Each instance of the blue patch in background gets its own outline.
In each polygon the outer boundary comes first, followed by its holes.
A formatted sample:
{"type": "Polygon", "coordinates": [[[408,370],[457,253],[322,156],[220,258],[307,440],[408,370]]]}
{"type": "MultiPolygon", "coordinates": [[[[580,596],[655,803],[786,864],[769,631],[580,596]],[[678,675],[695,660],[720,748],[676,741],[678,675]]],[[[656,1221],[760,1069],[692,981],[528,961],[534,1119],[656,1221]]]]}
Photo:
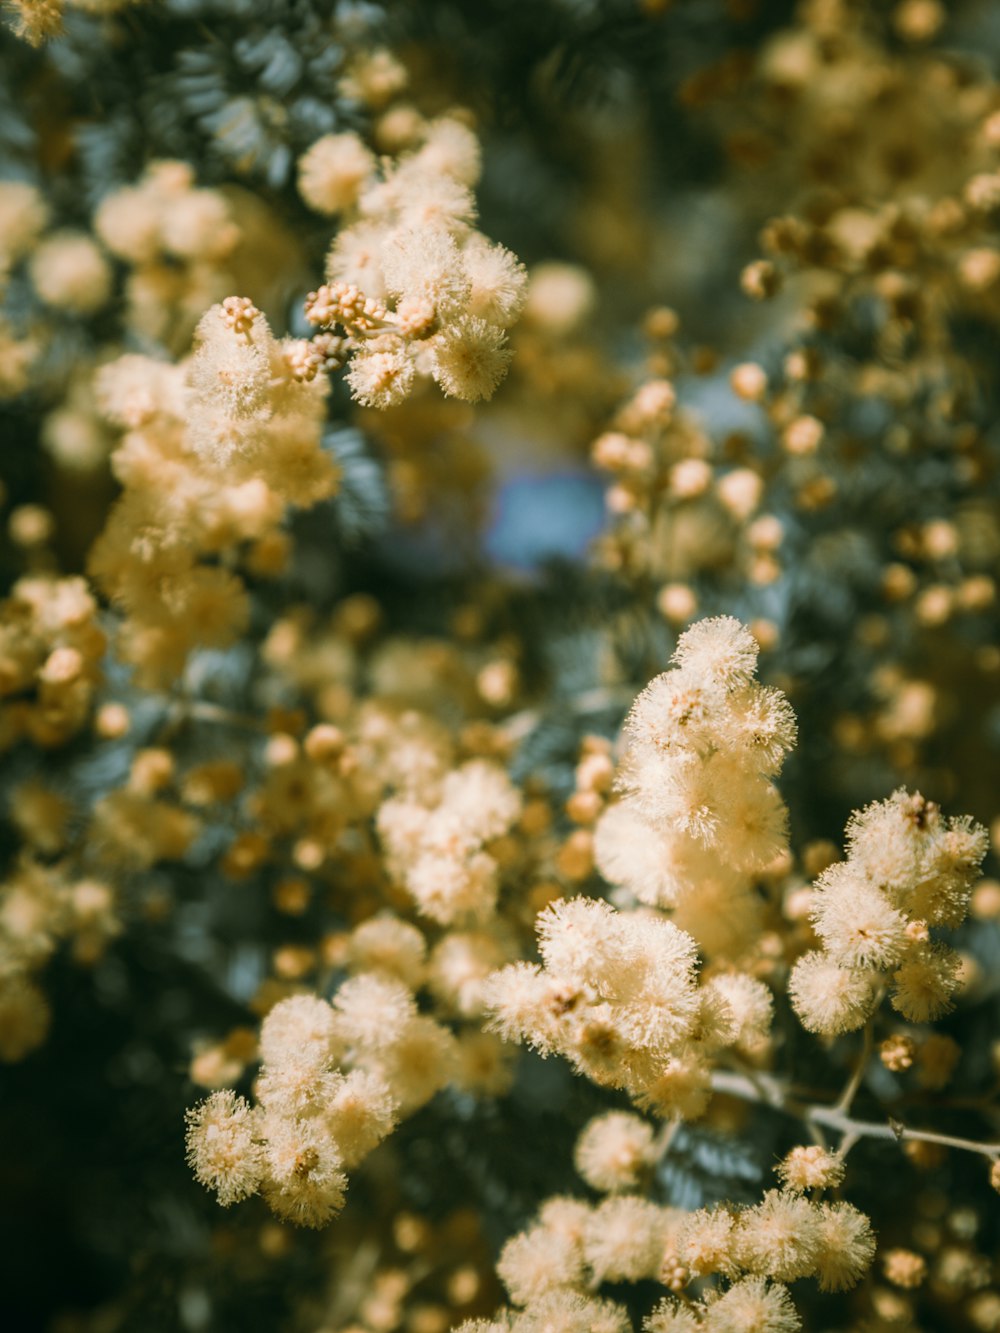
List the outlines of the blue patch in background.
{"type": "Polygon", "coordinates": [[[549,558],[582,559],[590,545],[606,525],[603,482],[588,472],[567,470],[551,474],[514,473],[504,479],[497,491],[492,519],[484,537],[484,551],[489,560],[499,565],[524,570],[533,570],[549,558]]]}

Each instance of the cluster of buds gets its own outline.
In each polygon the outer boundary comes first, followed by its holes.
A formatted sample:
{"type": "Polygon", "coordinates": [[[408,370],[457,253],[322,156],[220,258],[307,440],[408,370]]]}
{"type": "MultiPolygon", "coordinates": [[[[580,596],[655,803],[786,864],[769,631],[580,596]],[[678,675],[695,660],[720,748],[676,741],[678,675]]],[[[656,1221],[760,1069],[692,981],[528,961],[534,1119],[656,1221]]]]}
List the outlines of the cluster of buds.
{"type": "Polygon", "coordinates": [[[309,322],[321,328],[328,328],[339,325],[357,338],[376,329],[382,330],[386,324],[386,308],[382,303],[364,294],[354,283],[336,282],[331,284],[324,284],[307,295],[305,303],[305,315],[309,322]]]}
{"type": "Polygon", "coordinates": [[[237,334],[248,335],[252,329],[256,320],[262,314],[248,297],[228,296],[222,301],[219,312],[225,326],[237,334]]]}

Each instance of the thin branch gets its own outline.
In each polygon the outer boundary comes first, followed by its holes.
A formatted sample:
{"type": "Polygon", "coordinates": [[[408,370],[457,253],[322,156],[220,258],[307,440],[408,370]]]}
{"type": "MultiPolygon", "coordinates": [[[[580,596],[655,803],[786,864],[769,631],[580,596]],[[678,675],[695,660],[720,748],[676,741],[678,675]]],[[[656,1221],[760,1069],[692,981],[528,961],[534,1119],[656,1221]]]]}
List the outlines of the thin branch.
{"type": "Polygon", "coordinates": [[[875,1014],[873,1014],[865,1025],[863,1037],[863,1045],[858,1057],[855,1067],[836,1104],[836,1108],[839,1112],[848,1113],[863,1079],[873,1048],[875,1014]]]}
{"type": "Polygon", "coordinates": [[[894,1120],[884,1124],[876,1122],[855,1120],[838,1106],[802,1103],[785,1093],[780,1082],[772,1077],[757,1074],[754,1081],[741,1074],[718,1070],[712,1073],[713,1090],[747,1101],[770,1106],[803,1121],[808,1128],[819,1126],[841,1133],[851,1147],[851,1141],[866,1137],[887,1140],[921,1142],[972,1152],[992,1158],[1000,1158],[1000,1142],[982,1142],[908,1127],[894,1120]]]}
{"type": "Polygon", "coordinates": [[[674,1138],[682,1123],[678,1117],[674,1116],[663,1125],[655,1139],[652,1148],[652,1154],[655,1160],[661,1160],[667,1153],[674,1138]]]}
{"type": "Polygon", "coordinates": [[[854,1120],[834,1107],[828,1108],[815,1106],[809,1109],[808,1119],[849,1136],[876,1138],[929,1143],[992,1157],[1000,1156],[1000,1143],[986,1143],[938,1133],[910,1128],[897,1121],[885,1124],[854,1120]]]}

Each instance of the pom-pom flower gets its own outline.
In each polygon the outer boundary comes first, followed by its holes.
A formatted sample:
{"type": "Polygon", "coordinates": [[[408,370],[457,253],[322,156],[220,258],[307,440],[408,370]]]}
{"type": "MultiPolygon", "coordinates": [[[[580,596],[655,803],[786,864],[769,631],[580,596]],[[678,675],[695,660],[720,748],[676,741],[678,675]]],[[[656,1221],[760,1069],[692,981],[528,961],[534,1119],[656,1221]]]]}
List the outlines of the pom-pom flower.
{"type": "Polygon", "coordinates": [[[220,1204],[226,1206],[254,1194],[260,1186],[265,1170],[263,1149],[260,1142],[258,1122],[248,1103],[227,1089],[212,1094],[206,1101],[187,1114],[187,1156],[196,1178],[207,1187],[215,1190],[220,1204]]]}
{"type": "Polygon", "coordinates": [[[654,1159],[652,1127],[638,1116],[622,1112],[612,1112],[592,1119],[578,1138],[574,1153],[575,1166],[583,1179],[594,1188],[609,1193],[637,1188],[654,1159]]]}

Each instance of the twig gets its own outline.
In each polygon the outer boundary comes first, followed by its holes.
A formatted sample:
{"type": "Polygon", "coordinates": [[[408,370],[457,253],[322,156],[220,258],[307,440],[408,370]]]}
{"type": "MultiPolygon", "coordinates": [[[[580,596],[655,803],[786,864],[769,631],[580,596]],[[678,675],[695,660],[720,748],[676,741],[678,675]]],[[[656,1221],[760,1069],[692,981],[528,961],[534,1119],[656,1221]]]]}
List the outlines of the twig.
{"type": "Polygon", "coordinates": [[[884,1125],[876,1122],[854,1120],[834,1108],[814,1107],[809,1108],[808,1119],[849,1136],[924,1142],[976,1153],[991,1157],[1000,1156],[1000,1143],[985,1143],[929,1131],[913,1129],[895,1121],[884,1125]]]}
{"type": "Polygon", "coordinates": [[[887,1140],[921,1142],[972,1152],[992,1158],[1000,1158],[1000,1142],[982,1142],[908,1127],[894,1120],[884,1124],[876,1122],[855,1120],[839,1105],[829,1106],[800,1102],[785,1093],[779,1081],[767,1075],[765,1081],[759,1073],[753,1081],[745,1075],[719,1070],[712,1073],[713,1090],[747,1101],[767,1105],[803,1121],[807,1127],[820,1126],[840,1133],[845,1137],[841,1147],[846,1151],[858,1139],[866,1137],[887,1140]]]}
{"type": "Polygon", "coordinates": [[[657,1160],[662,1159],[667,1153],[674,1138],[682,1122],[676,1116],[664,1123],[653,1143],[653,1157],[657,1160]]]}
{"type": "Polygon", "coordinates": [[[863,1037],[863,1045],[853,1072],[843,1090],[836,1104],[836,1110],[845,1113],[849,1111],[864,1076],[873,1047],[874,1027],[874,1014],[865,1025],[863,1037]]]}

